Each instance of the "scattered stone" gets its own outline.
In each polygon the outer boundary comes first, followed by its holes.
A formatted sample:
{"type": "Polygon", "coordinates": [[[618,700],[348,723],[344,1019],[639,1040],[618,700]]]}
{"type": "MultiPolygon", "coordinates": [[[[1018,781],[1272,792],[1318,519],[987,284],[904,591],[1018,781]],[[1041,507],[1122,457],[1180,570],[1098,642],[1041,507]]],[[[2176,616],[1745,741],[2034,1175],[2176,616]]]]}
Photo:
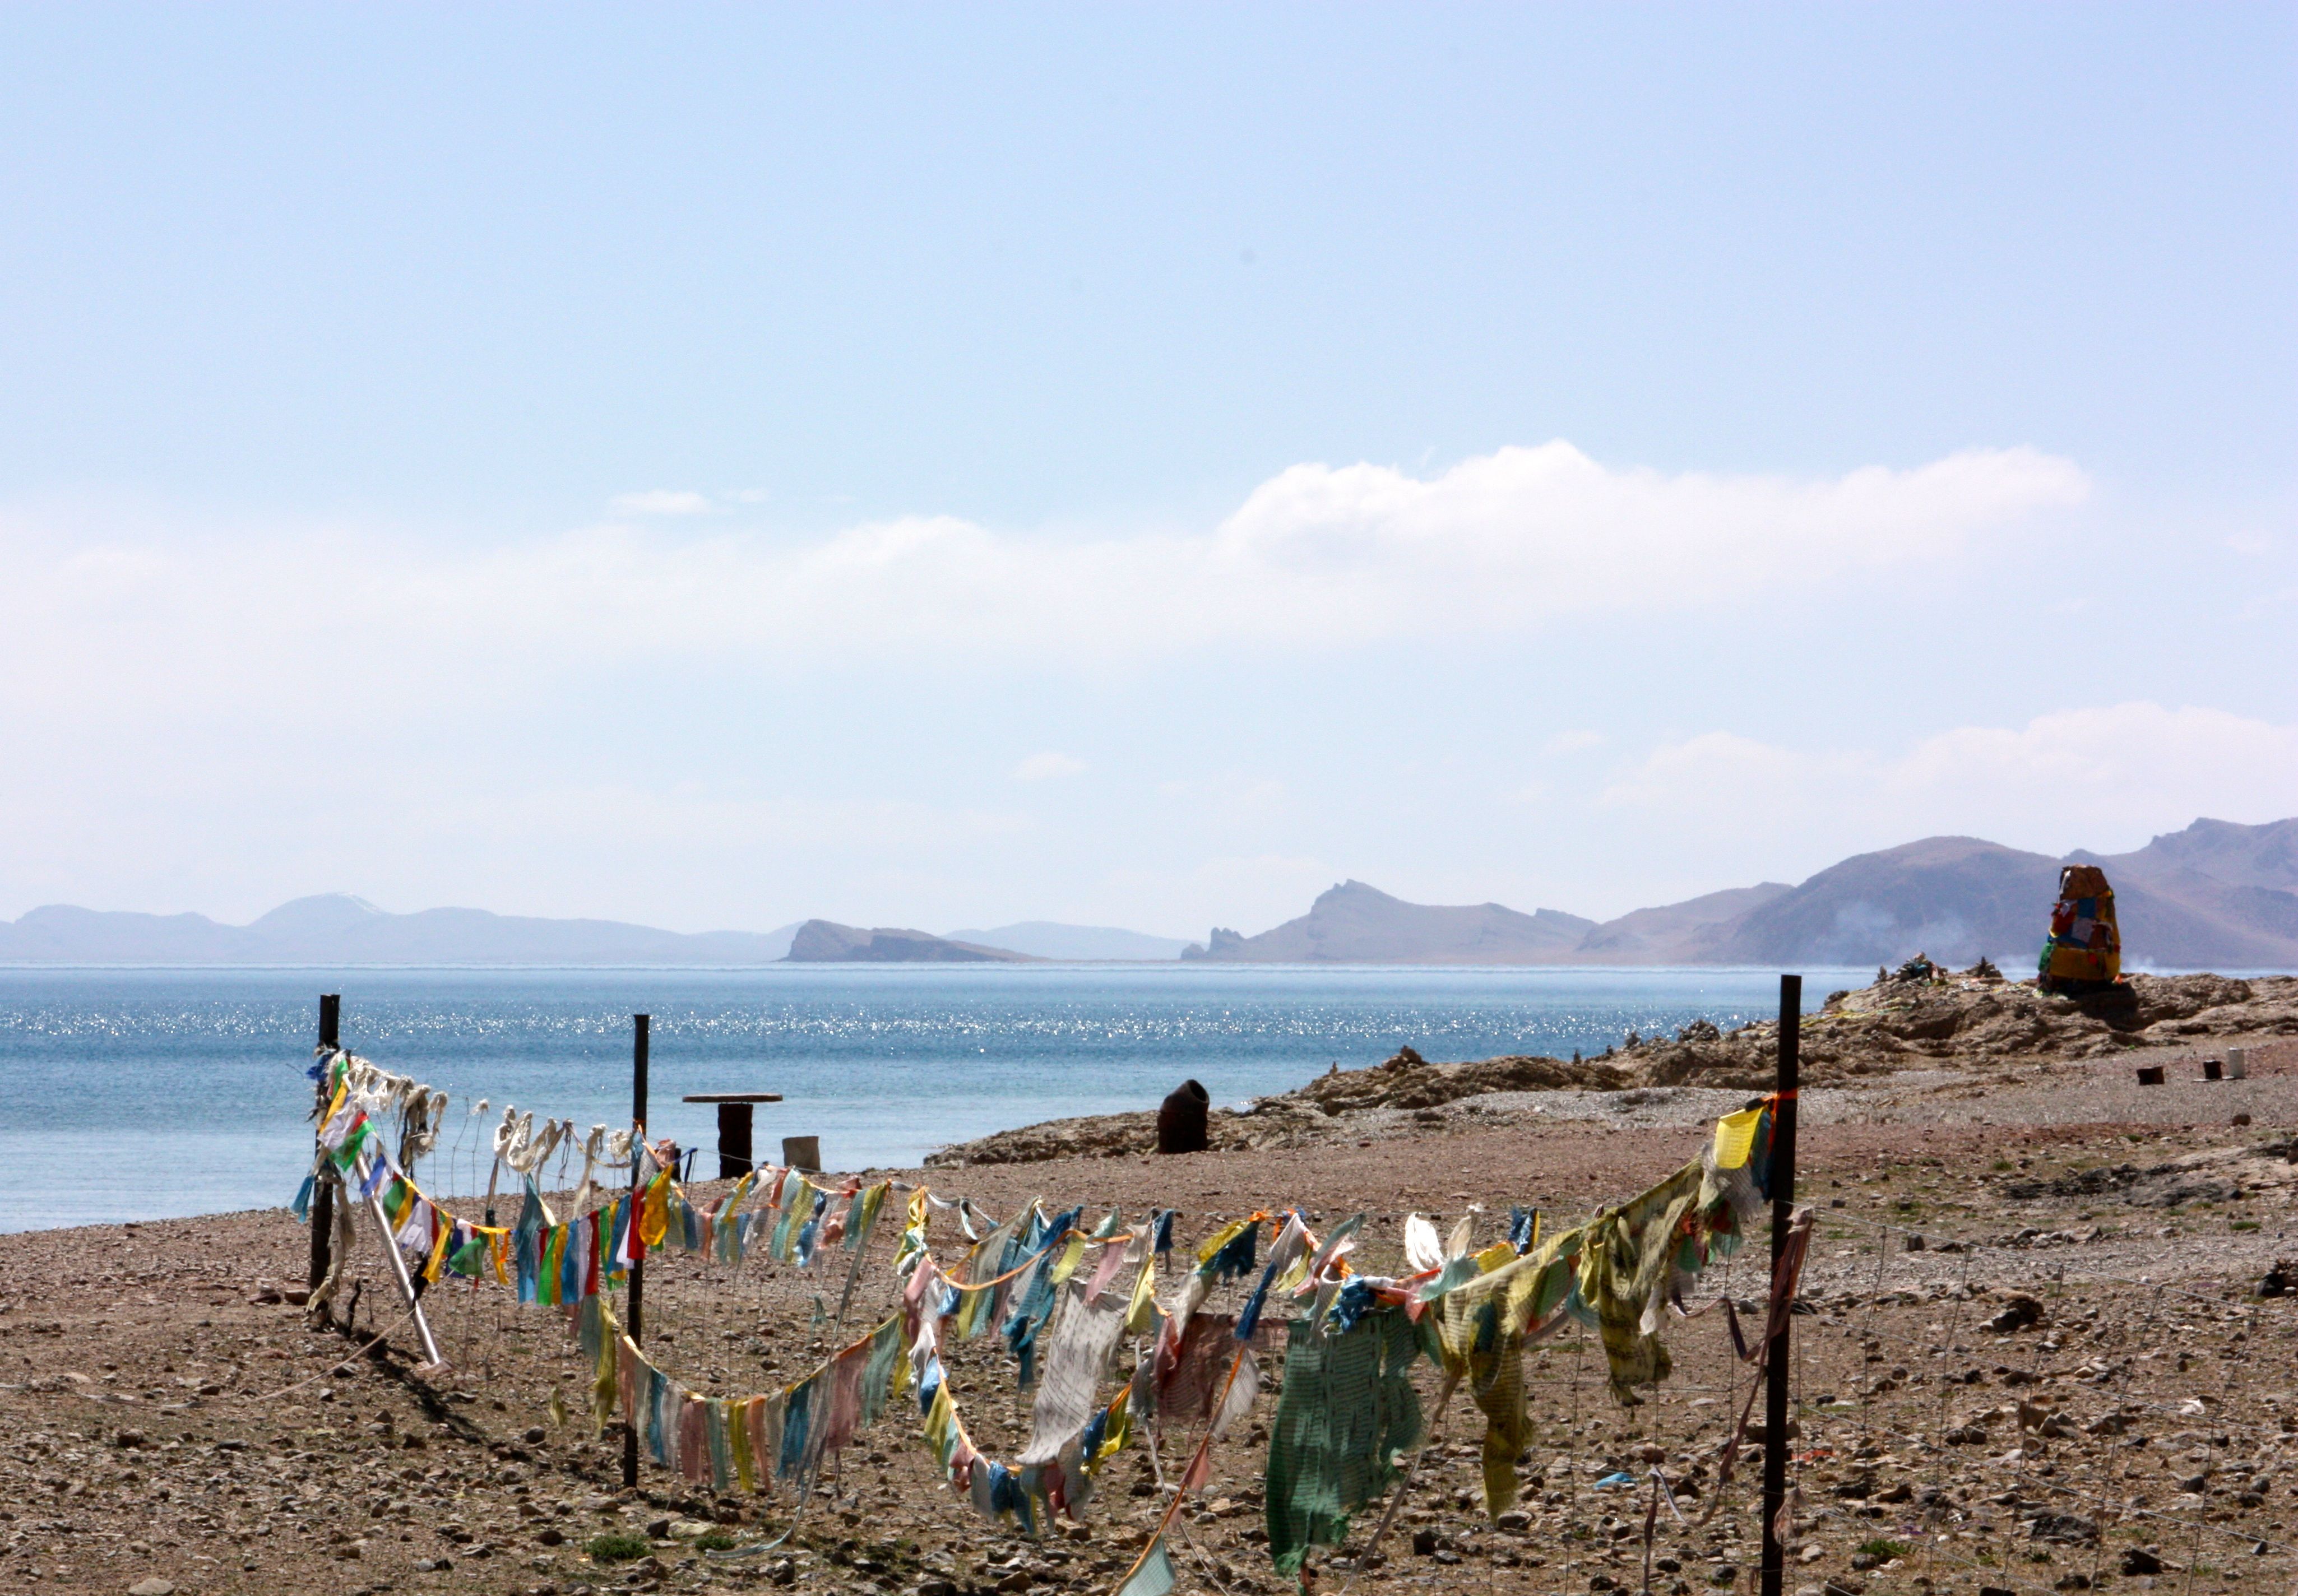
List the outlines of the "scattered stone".
{"type": "Polygon", "coordinates": [[[1988,1320],[1988,1328],[1999,1333],[2010,1333],[2031,1327],[2045,1322],[2046,1315],[2041,1302],[2032,1295],[2015,1294],[2010,1297],[2002,1310],[1988,1320]]]}
{"type": "Polygon", "coordinates": [[[2100,1533],[2094,1520],[2075,1514],[2059,1513],[2043,1513],[2034,1519],[2029,1538],[2069,1544],[2087,1544],[2096,1541],[2100,1533]]]}

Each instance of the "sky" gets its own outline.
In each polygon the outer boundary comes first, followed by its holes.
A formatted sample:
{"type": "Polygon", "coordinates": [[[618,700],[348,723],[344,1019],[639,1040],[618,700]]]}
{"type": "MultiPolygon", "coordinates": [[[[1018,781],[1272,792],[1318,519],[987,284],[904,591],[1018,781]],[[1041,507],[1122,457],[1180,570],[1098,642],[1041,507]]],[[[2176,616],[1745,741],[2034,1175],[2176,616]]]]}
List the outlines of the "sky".
{"type": "Polygon", "coordinates": [[[52,902],[247,919],[300,894],[759,930],[809,916],[937,930],[1044,918],[1186,935],[1267,929],[1346,877],[1414,899],[1616,914],[1942,832],[2112,853],[2204,815],[2253,823],[2298,813],[2298,12],[2286,6],[5,7],[0,26],[0,917],[52,902]]]}

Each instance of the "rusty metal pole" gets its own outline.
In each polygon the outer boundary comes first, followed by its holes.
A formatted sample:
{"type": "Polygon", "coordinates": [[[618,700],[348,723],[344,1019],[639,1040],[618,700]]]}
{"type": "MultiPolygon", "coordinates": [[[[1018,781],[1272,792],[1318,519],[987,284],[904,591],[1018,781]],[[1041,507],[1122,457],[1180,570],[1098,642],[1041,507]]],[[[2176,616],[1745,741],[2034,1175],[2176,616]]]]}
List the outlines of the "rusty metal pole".
{"type": "MultiPolygon", "coordinates": [[[[638,1225],[641,1167],[646,1136],[650,1017],[646,1013],[634,1014],[632,1093],[632,1211],[628,1223],[634,1232],[638,1225]]],[[[642,1257],[634,1260],[628,1268],[626,1332],[633,1344],[641,1345],[644,1261],[642,1257]]],[[[625,1426],[623,1461],[624,1485],[632,1489],[638,1485],[638,1426],[633,1423],[625,1426]]]]}
{"type": "MultiPolygon", "coordinates": [[[[1763,1477],[1761,1596],[1782,1596],[1786,1552],[1778,1519],[1786,1499],[1789,1452],[1790,1349],[1792,1312],[1783,1313],[1766,1350],[1765,1431],[1763,1477]]],[[[1784,973],[1781,978],[1776,1094],[1769,1170],[1773,1207],[1772,1247],[1775,1283],[1781,1257],[1787,1246],[1795,1193],[1801,976],[1784,973]]]]}

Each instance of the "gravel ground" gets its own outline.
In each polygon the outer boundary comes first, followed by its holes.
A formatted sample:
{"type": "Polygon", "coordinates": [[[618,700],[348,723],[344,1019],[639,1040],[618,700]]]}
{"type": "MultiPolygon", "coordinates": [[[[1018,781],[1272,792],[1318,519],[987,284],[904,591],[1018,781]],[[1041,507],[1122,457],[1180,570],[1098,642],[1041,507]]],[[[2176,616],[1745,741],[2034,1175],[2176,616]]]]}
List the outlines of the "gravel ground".
{"type": "MultiPolygon", "coordinates": [[[[2285,1455],[2298,1443],[2298,1298],[2253,1294],[2298,1220],[2294,1044],[2279,1041],[2244,1083],[2129,1085],[2133,1059],[1909,1073],[1806,1095],[1801,1192],[1820,1217],[1798,1336],[1799,1545],[1790,1591],[2288,1590],[2298,1575],[2285,1455]]],[[[793,1499],[722,1499],[649,1469],[639,1493],[620,1492],[616,1445],[560,1419],[581,1378],[557,1314],[442,1291],[430,1298],[451,1368],[417,1369],[377,1268],[362,1295],[360,1336],[389,1332],[370,1357],[256,1287],[301,1277],[306,1233],[278,1211],[1,1237],[0,1590],[195,1592],[571,1592],[585,1590],[1107,1591],[1165,1500],[1145,1452],[1120,1457],[1079,1526],[1037,1542],[980,1519],[938,1486],[901,1404],[843,1460],[834,1499],[812,1502],[784,1544],[730,1559],[697,1550],[690,1537],[716,1524],[740,1551],[790,1529],[793,1499]],[[583,1550],[608,1529],[641,1536],[648,1557],[612,1563],[583,1550]]],[[[1748,1590],[1757,1534],[1748,1467],[1725,1484],[1717,1446],[1748,1386],[1714,1303],[1761,1294],[1760,1253],[1712,1274],[1670,1337],[1677,1374],[1641,1409],[1609,1404],[1594,1338],[1560,1336],[1527,1360],[1533,1438],[1517,1509],[1491,1524],[1473,1496],[1481,1422],[1465,1403],[1447,1415],[1379,1551],[1366,1553],[1370,1512],[1321,1573],[1329,1589],[1588,1593],[1642,1588],[1654,1465],[1676,1489],[1650,1536],[1653,1591],[1748,1590]]],[[[1368,1267],[1392,1262],[1408,1211],[1450,1220],[1480,1203],[1484,1237],[1510,1202],[1574,1218],[1666,1174],[1696,1152],[1707,1121],[1746,1094],[1688,1088],[1487,1095],[1363,1122],[1344,1144],[936,1169],[931,1184],[1001,1214],[1035,1195],[1125,1211],[1177,1206],[1186,1237],[1258,1207],[1299,1203],[1318,1226],[1368,1211],[1368,1267]]],[[[822,1278],[753,1261],[740,1276],[674,1259],[649,1286],[655,1355],[686,1383],[740,1393],[793,1377],[831,1344],[812,1316],[822,1278]]],[[[1259,1473],[1279,1357],[1251,1426],[1222,1444],[1178,1559],[1186,1592],[1278,1591],[1259,1542],[1259,1473]]],[[[955,1350],[953,1382],[978,1443],[1010,1458],[1028,1422],[1001,1344],[992,1336],[955,1350]]],[[[855,1319],[870,1323],[891,1298],[882,1236],[855,1319]]],[[[1194,1438],[1165,1437],[1169,1467],[1194,1438]]]]}
{"type": "MultiPolygon", "coordinates": [[[[2002,1066],[1985,1071],[1926,1070],[1903,1071],[1862,1088],[1814,1087],[1798,1093],[1804,1124],[2231,1124],[2234,1115],[2248,1113],[2255,1123],[2288,1122],[2298,1111],[2298,1042],[2275,1039],[2252,1045],[2246,1079],[2210,1081],[2203,1074],[2203,1057],[2223,1059],[2222,1049],[2203,1055],[2187,1048],[2145,1049],[2109,1060],[2002,1066]],[[2135,1078],[2137,1067],[2155,1064],[2166,1069],[2162,1086],[2140,1086],[2135,1078]]],[[[1641,1128],[1694,1126],[1740,1107],[1751,1097],[1747,1090],[1685,1087],[1637,1087],[1616,1092],[1568,1090],[1493,1093],[1466,1098],[1432,1112],[1378,1111],[1360,1117],[1377,1134],[1409,1133],[1426,1126],[1429,1112],[1446,1119],[1533,1115],[1641,1128]]]]}

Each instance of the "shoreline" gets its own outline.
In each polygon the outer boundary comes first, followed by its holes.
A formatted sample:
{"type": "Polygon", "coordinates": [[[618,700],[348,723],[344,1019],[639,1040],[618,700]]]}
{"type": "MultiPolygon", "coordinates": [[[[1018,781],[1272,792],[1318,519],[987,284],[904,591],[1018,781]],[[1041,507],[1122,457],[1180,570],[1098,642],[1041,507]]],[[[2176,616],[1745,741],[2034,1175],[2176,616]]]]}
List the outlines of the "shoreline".
{"type": "MultiPolygon", "coordinates": [[[[0,1387],[0,1411],[21,1441],[0,1459],[18,1541],[0,1569],[44,1569],[25,1589],[118,1591],[155,1576],[186,1592],[488,1592],[867,1588],[856,1559],[898,1573],[895,1592],[992,1592],[1020,1568],[1036,1591],[1106,1591],[1161,1496],[1130,1461],[1086,1510],[1083,1537],[1031,1540],[936,1490],[912,1409],[897,1408],[847,1460],[858,1504],[825,1507],[769,1559],[728,1567],[696,1551],[691,1538],[711,1526],[751,1546],[790,1527],[792,1499],[710,1493],[649,1467],[636,1495],[619,1491],[615,1447],[556,1418],[549,1394],[571,1377],[573,1346],[555,1310],[445,1306],[440,1319],[485,1360],[426,1375],[372,1277],[359,1336],[385,1333],[372,1359],[257,1288],[299,1276],[307,1233],[277,1211],[0,1237],[15,1370],[0,1387]],[[655,1566],[639,1579],[580,1550],[607,1531],[640,1534],[655,1566]]],[[[1831,1420],[1811,1383],[1856,1348],[1829,1325],[1902,1325],[1910,1348],[1949,1313],[1983,1318],[2021,1292],[2054,1303],[2054,1322],[2087,1327],[2050,1352],[2028,1335],[2014,1352],[2083,1424],[2114,1402],[2073,1370],[2110,1322],[2192,1300],[2236,1304],[2298,1225],[2298,1174],[2280,1154],[2298,1113],[2269,1125],[1933,1123],[1914,1146],[1897,1125],[1818,1119],[1806,1129],[1802,1187],[1821,1210],[1829,1241],[1808,1273],[1803,1424],[1823,1438],[1831,1420]],[[2118,1162],[2242,1174],[2260,1229],[2199,1231],[2158,1207],[2091,1199],[2014,1201],[2005,1187],[2072,1179],[2118,1162]],[[1876,1291],[1878,1262],[1855,1249],[1880,1218],[1904,1232],[1876,1291]]],[[[1504,1196],[1564,1216],[1616,1200],[1676,1165],[1704,1139],[1696,1128],[1558,1117],[1542,1124],[1416,1126],[1369,1144],[922,1170],[936,1188],[1004,1215],[1037,1195],[1138,1215],[1152,1204],[1179,1207],[1187,1244],[1281,1192],[1320,1225],[1368,1212],[1367,1267],[1391,1266],[1407,1211],[1451,1225],[1481,1202],[1480,1237],[1504,1196]]],[[[1368,1589],[1552,1592],[1568,1565],[1575,1591],[1622,1561],[1576,1549],[1568,1531],[1604,1509],[1592,1481],[1655,1444],[1688,1479],[1717,1437],[1711,1393],[1732,1377],[1712,1321],[1670,1331],[1679,1374],[1641,1410],[1617,1410],[1579,1386],[1590,1345],[1533,1360],[1533,1484],[1521,1527],[1495,1529],[1452,1501],[1451,1471],[1473,1479],[1475,1447],[1443,1443],[1381,1567],[1358,1575],[1368,1589]]],[[[835,1339],[809,1330],[807,1302],[829,1278],[776,1269],[753,1280],[731,1322],[718,1295],[649,1297],[657,1357],[711,1386],[785,1377],[835,1339]]],[[[1249,1542],[1269,1395],[1250,1431],[1217,1449],[1216,1476],[1188,1533],[1231,1569],[1228,1590],[1281,1591],[1249,1542]]],[[[1011,1456],[1029,1426],[1000,1339],[947,1347],[978,1442],[1011,1456]]],[[[1694,1571],[1745,1566],[1754,1525],[1738,1508],[1695,1537],[1669,1526],[1661,1551],[1694,1571]]],[[[1862,1534],[1830,1524],[1838,1464],[1805,1464],[1822,1573],[1840,1573],[1862,1534]]],[[[1999,1403],[2003,1358],[1994,1333],[1962,1329],[1938,1358],[1982,1371],[1971,1396],[1999,1403]]],[[[2270,1302],[2251,1309],[2254,1336],[2298,1333],[2298,1319],[2270,1302]]],[[[2278,1548],[2244,1574],[2298,1570],[2278,1548]]],[[[2228,1423],[2268,1397],[2225,1396],[2228,1423]]],[[[2052,1443],[2063,1468],[2088,1443],[2052,1443]]],[[[1975,1515],[1999,1484],[1957,1501],[1975,1515]]],[[[946,1213],[938,1245],[963,1248],[946,1213]]]]}
{"type": "MultiPolygon", "coordinates": [[[[1852,1030],[1923,1025],[1931,990],[1878,997],[1805,1036],[1807,1056],[1834,1039],[1839,1080],[1810,1087],[1798,1190],[1817,1220],[1797,1323],[1800,1552],[1790,1584],[1877,1596],[1973,1592],[1998,1568],[2026,1584],[2199,1561],[2195,1589],[2228,1592],[2298,1576],[2298,1509],[2286,1482],[2298,1452],[2298,1294],[2260,1299],[2256,1285],[2298,1248],[2298,1026],[2107,1042],[2096,1056],[1956,1054],[1953,1036],[1901,1045],[1897,1068],[1862,1072],[1852,1030]],[[2133,1061],[2215,1054],[2256,1036],[2249,1080],[2137,1086],[2133,1061]]],[[[585,1373],[561,1309],[515,1306],[501,1286],[443,1283],[426,1296],[450,1366],[422,1369],[363,1222],[354,1337],[313,1328],[277,1287],[302,1280],[309,1234],[280,1209],[0,1235],[1,1581],[12,1589],[262,1596],[883,1591],[892,1596],[1105,1593],[1140,1550],[1192,1432],[1181,1419],[1156,1466],[1138,1443],[1113,1458],[1078,1523],[1035,1538],[986,1519],[941,1485],[913,1402],[898,1402],[844,1454],[828,1499],[723,1490],[646,1466],[637,1492],[620,1488],[619,1444],[583,1420],[585,1373]]],[[[1283,1203],[1321,1233],[1362,1211],[1361,1269],[1397,1270],[1408,1213],[1492,1241],[1518,1204],[1564,1226],[1680,1169],[1746,1087],[1649,1082],[1701,1057],[1729,1074],[1765,1044],[1748,1034],[1650,1039],[1615,1055],[1616,1087],[1475,1091],[1503,1061],[1385,1066],[1319,1078],[1336,1136],[1171,1156],[1062,1147],[1058,1157],[901,1171],[1000,1218],[1038,1198],[1098,1214],[1178,1210],[1177,1261],[1231,1220],[1283,1203]],[[1379,1101],[1400,1087],[1442,1097],[1418,1108],[1379,1101]]],[[[1370,1509],[1322,1567],[1369,1593],[1540,1596],[1637,1588],[1646,1514],[1603,1482],[1661,1468],[1678,1498],[1656,1521],[1656,1592],[1747,1591],[1756,1530],[1747,1473],[1723,1480],[1720,1445],[1748,1381],[1713,1309],[1728,1297],[1752,1312],[1765,1277],[1763,1245],[1706,1276],[1662,1332],[1676,1369],[1632,1409],[1605,1398],[1601,1342],[1574,1327],[1525,1355],[1530,1429],[1514,1508],[1491,1519],[1478,1503],[1480,1414],[1456,1403],[1422,1453],[1394,1534],[1368,1555],[1370,1509]]],[[[647,1350],[682,1383],[730,1396],[790,1382],[892,1309],[895,1224],[883,1224],[854,1269],[859,1286],[845,1329],[824,1318],[847,1270],[664,1253],[647,1286],[647,1350]]],[[[1207,1452],[1212,1478],[1182,1520],[1178,1591],[1274,1596],[1288,1588],[1254,1538],[1284,1361],[1280,1328],[1250,1414],[1207,1452]]],[[[943,1343],[969,1433],[988,1456],[1018,1456],[1032,1418],[1002,1336],[943,1343]]],[[[953,1268],[967,1247],[954,1211],[930,1214],[930,1245],[953,1268]]],[[[2053,1047],[2080,1052],[2100,1038],[2069,1021],[2053,1047]]],[[[1424,1414],[1439,1393],[1425,1360],[1410,1375],[1424,1414]]],[[[2283,1026],[2281,986],[2245,1005],[2283,1026]]],[[[1251,1279],[1219,1286],[1207,1308],[1228,1311],[1251,1279]]]]}

